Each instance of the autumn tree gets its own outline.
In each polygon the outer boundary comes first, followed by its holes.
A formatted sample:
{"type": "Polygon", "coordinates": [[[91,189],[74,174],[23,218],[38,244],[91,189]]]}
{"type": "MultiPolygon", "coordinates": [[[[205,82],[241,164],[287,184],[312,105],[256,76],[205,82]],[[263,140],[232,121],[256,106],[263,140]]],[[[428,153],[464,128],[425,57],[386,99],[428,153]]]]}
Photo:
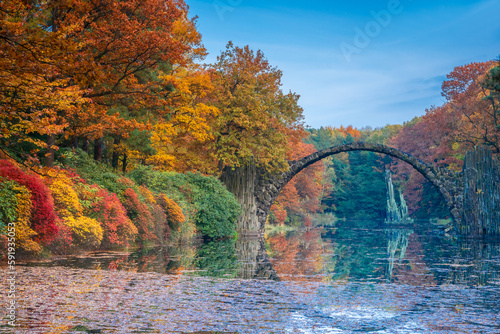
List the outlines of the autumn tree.
{"type": "Polygon", "coordinates": [[[490,70],[494,65],[493,61],[478,63],[472,63],[462,66],[456,67],[451,73],[447,75],[447,80],[443,82],[442,89],[442,94],[447,100],[445,107],[451,108],[450,112],[461,119],[455,130],[455,138],[457,143],[462,144],[468,148],[477,145],[489,145],[495,153],[500,153],[500,128],[499,109],[494,97],[490,96],[490,91],[487,86],[491,82],[490,70]]]}
{"type": "Polygon", "coordinates": [[[182,0],[171,0],[167,1],[151,0],[144,1],[132,0],[123,1],[107,0],[97,3],[89,2],[75,3],[66,10],[67,14],[62,17],[61,21],[69,23],[83,21],[73,36],[84,40],[85,44],[80,50],[79,66],[71,70],[71,75],[80,85],[88,90],[85,96],[91,98],[93,103],[87,109],[85,113],[79,113],[75,123],[81,125],[88,124],[83,128],[76,127],[71,135],[87,137],[98,140],[95,144],[96,152],[95,156],[98,161],[101,154],[99,150],[101,137],[106,133],[125,138],[133,129],[146,130],[150,119],[141,116],[145,113],[153,116],[168,113],[168,106],[161,93],[168,89],[158,77],[157,71],[166,71],[170,66],[181,65],[187,61],[192,47],[179,33],[179,22],[185,22],[188,8],[182,0]]]}
{"type": "MultiPolygon", "coordinates": [[[[396,137],[391,140],[391,145],[411,154],[425,162],[457,171],[461,171],[465,152],[477,145],[486,145],[492,148],[494,153],[499,153],[500,143],[500,129],[498,125],[498,98],[494,91],[494,80],[496,73],[494,62],[473,63],[456,67],[442,84],[442,93],[447,102],[443,105],[427,109],[425,114],[405,124],[396,137]]],[[[404,195],[408,200],[411,211],[425,211],[425,215],[433,214],[446,215],[447,213],[442,204],[442,199],[417,171],[403,163],[397,163],[397,171],[398,177],[405,182],[404,195]]]]}
{"type": "Polygon", "coordinates": [[[64,37],[73,34],[73,26],[57,26],[53,21],[53,10],[57,7],[57,3],[53,1],[44,2],[7,0],[0,3],[0,80],[0,143],[4,150],[19,150],[19,144],[29,142],[37,147],[47,148],[51,152],[54,136],[62,133],[68,125],[67,121],[60,120],[59,115],[76,113],[82,105],[89,101],[84,97],[85,91],[67,76],[64,73],[64,69],[72,67],[77,61],[78,42],[64,37]],[[50,139],[46,145],[44,138],[50,139]]]}
{"type": "Polygon", "coordinates": [[[77,139],[94,140],[94,157],[98,160],[102,158],[103,137],[111,134],[117,143],[128,137],[132,130],[145,131],[151,129],[151,122],[159,117],[163,120],[170,121],[169,100],[164,97],[172,89],[161,76],[170,73],[175,66],[182,66],[204,52],[194,21],[187,18],[188,6],[181,0],[128,0],[124,1],[104,0],[99,2],[76,0],[53,0],[24,2],[10,1],[2,2],[2,51],[1,72],[4,78],[0,87],[1,94],[2,139],[11,144],[15,136],[47,148],[47,164],[52,165],[55,140],[72,139],[77,144],[77,139]]]}
{"type": "Polygon", "coordinates": [[[218,111],[215,107],[207,103],[207,95],[213,90],[209,73],[197,63],[206,56],[206,51],[201,42],[201,34],[196,30],[195,19],[189,20],[186,12],[182,17],[174,23],[172,32],[175,38],[188,48],[184,54],[181,62],[167,64],[163,63],[155,69],[147,71],[149,80],[156,80],[161,87],[157,92],[157,97],[161,103],[158,107],[149,104],[140,112],[130,116],[136,119],[141,119],[151,125],[149,130],[132,132],[129,138],[124,141],[118,141],[121,145],[117,150],[113,149],[114,165],[117,166],[117,153],[122,153],[124,157],[123,167],[124,171],[126,167],[126,159],[140,161],[147,164],[153,164],[165,170],[191,170],[207,164],[197,148],[204,145],[210,137],[210,132],[209,120],[216,116],[218,111]]]}
{"type": "Polygon", "coordinates": [[[181,171],[199,170],[208,173],[214,172],[216,165],[213,153],[207,147],[214,138],[212,128],[215,118],[219,113],[219,109],[210,102],[208,96],[212,94],[213,88],[210,73],[191,65],[191,70],[184,68],[175,69],[170,75],[166,75],[162,78],[173,86],[173,91],[167,96],[170,107],[169,119],[158,122],[154,125],[151,138],[152,146],[155,150],[155,154],[149,159],[150,163],[159,166],[163,169],[181,171]]]}
{"type": "Polygon", "coordinates": [[[214,82],[216,97],[215,105],[220,113],[214,124],[214,136],[212,148],[216,154],[220,170],[225,166],[239,166],[249,163],[255,163],[260,166],[265,166],[270,169],[285,168],[286,150],[288,138],[286,130],[301,127],[302,113],[302,108],[297,104],[299,96],[293,92],[285,93],[281,90],[281,82],[282,72],[276,68],[271,66],[260,50],[255,52],[247,46],[240,48],[229,42],[226,47],[213,66],[214,70],[214,82]]]}
{"type": "MultiPolygon", "coordinates": [[[[500,60],[498,60],[497,65],[491,68],[489,72],[486,75],[482,82],[482,88],[484,88],[486,97],[484,99],[488,101],[496,112],[496,118],[500,117],[500,60]]],[[[498,123],[496,127],[500,126],[498,123]]]]}

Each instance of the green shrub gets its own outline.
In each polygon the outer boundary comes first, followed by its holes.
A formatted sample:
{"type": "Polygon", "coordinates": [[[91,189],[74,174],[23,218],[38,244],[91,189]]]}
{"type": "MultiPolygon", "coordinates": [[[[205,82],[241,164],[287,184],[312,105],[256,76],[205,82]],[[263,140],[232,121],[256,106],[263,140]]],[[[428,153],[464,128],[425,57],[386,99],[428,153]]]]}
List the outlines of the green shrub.
{"type": "Polygon", "coordinates": [[[194,220],[197,227],[202,234],[212,238],[217,238],[227,236],[233,236],[236,231],[236,223],[241,211],[240,206],[233,194],[228,191],[220,181],[212,177],[205,177],[200,174],[188,173],[185,176],[193,191],[192,198],[197,212],[194,220]]]}
{"type": "Polygon", "coordinates": [[[237,219],[241,211],[240,206],[233,195],[229,192],[219,180],[213,177],[205,176],[198,173],[191,173],[183,174],[171,172],[165,172],[157,171],[147,167],[139,167],[127,175],[139,184],[144,185],[153,191],[165,194],[180,205],[188,219],[194,222],[198,231],[205,236],[212,238],[217,238],[229,236],[233,236],[235,233],[237,219]]]}
{"type": "Polygon", "coordinates": [[[17,203],[15,187],[18,184],[13,181],[4,178],[0,178],[0,230],[6,226],[8,222],[14,222],[17,217],[16,210],[18,203],[17,203]]]}

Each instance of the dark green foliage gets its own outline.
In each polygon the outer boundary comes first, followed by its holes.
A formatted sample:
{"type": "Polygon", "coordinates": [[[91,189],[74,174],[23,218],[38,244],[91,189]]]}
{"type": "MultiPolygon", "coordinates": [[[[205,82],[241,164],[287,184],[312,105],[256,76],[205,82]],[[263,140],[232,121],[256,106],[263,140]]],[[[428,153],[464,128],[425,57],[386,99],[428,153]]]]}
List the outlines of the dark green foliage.
{"type": "Polygon", "coordinates": [[[169,198],[180,204],[186,204],[191,192],[183,175],[175,172],[162,172],[146,166],[139,166],[126,175],[137,183],[137,184],[147,186],[152,191],[159,193],[167,194],[169,198]]]}
{"type": "MultiPolygon", "coordinates": [[[[485,99],[492,101],[497,104],[500,99],[500,59],[498,65],[492,68],[488,73],[482,86],[490,91],[490,93],[485,99]]],[[[498,105],[496,111],[499,112],[498,105]]]]}
{"type": "MultiPolygon", "coordinates": [[[[325,194],[322,200],[322,205],[324,212],[332,212],[337,218],[358,219],[385,219],[386,194],[385,181],[383,171],[391,161],[389,157],[369,152],[350,152],[339,156],[334,156],[330,159],[324,159],[327,169],[325,176],[330,178],[333,188],[329,194],[325,194]]],[[[340,145],[352,143],[354,139],[350,135],[324,128],[310,130],[311,134],[308,141],[314,144],[315,148],[319,150],[340,145]]],[[[382,141],[391,135],[390,128],[384,128],[375,130],[362,130],[362,137],[368,141],[382,141]],[[372,138],[373,133],[377,135],[372,138]]]]}
{"type": "Polygon", "coordinates": [[[183,174],[171,172],[160,172],[147,167],[140,167],[127,174],[138,183],[146,186],[153,191],[168,194],[170,198],[180,204],[183,209],[188,209],[191,204],[194,209],[186,212],[189,219],[193,220],[198,230],[205,236],[212,238],[217,238],[229,236],[233,236],[235,233],[237,219],[241,211],[240,207],[234,196],[230,193],[227,190],[217,178],[200,175],[202,174],[192,173],[183,174]]]}
{"type": "Polygon", "coordinates": [[[450,216],[450,212],[442,196],[435,187],[429,181],[425,180],[422,185],[423,189],[422,194],[422,199],[420,203],[418,208],[412,213],[412,216],[417,219],[425,219],[430,217],[439,218],[445,218],[450,216]]]}
{"type": "Polygon", "coordinates": [[[135,130],[130,133],[130,137],[126,139],[126,144],[129,149],[137,151],[146,156],[149,155],[153,155],[157,153],[151,145],[150,134],[148,131],[141,131],[135,130]]]}
{"type": "Polygon", "coordinates": [[[383,162],[375,153],[369,152],[350,152],[348,159],[348,164],[333,158],[332,165],[336,172],[337,178],[332,192],[328,197],[324,199],[323,204],[327,206],[326,212],[334,212],[337,217],[354,219],[365,219],[370,218],[377,219],[383,219],[385,215],[386,198],[384,176],[380,169],[383,169],[383,162]]]}
{"type": "Polygon", "coordinates": [[[241,212],[239,204],[233,195],[229,193],[219,180],[213,177],[207,177],[200,174],[189,173],[184,175],[193,192],[192,198],[197,212],[194,220],[197,228],[202,234],[212,238],[216,238],[235,235],[237,219],[241,212]]]}

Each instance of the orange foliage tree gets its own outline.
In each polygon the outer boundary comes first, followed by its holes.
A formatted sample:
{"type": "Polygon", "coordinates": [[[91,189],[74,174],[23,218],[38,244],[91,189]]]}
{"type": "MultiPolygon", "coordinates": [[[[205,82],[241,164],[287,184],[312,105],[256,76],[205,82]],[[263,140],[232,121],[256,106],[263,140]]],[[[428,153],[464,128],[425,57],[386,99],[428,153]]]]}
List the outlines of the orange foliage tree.
{"type": "MultiPolygon", "coordinates": [[[[318,162],[300,172],[286,185],[271,208],[272,215],[270,220],[283,226],[287,217],[292,214],[304,217],[309,213],[317,212],[320,208],[321,202],[321,196],[324,185],[324,166],[323,162],[318,162]]],[[[313,144],[304,143],[301,139],[306,134],[302,131],[294,131],[294,133],[290,133],[287,152],[287,159],[292,161],[297,160],[316,152],[313,144]]]]}
{"type": "Polygon", "coordinates": [[[58,6],[58,1],[25,1],[7,0],[0,3],[0,11],[0,79],[0,140],[3,147],[15,147],[17,143],[27,141],[42,147],[48,146],[41,140],[31,135],[34,133],[49,137],[62,133],[68,125],[67,121],[61,120],[60,115],[76,113],[82,105],[89,101],[83,97],[85,91],[63,73],[65,68],[71,68],[77,61],[78,42],[64,37],[72,34],[75,27],[71,25],[59,26],[54,23],[52,12],[58,6]]]}
{"type": "MultiPolygon", "coordinates": [[[[204,51],[192,20],[187,19],[188,6],[181,0],[106,0],[100,1],[68,0],[36,1],[22,2],[10,0],[0,3],[2,28],[0,35],[1,49],[0,72],[3,77],[0,84],[0,98],[1,140],[12,146],[15,141],[26,140],[47,148],[46,165],[52,165],[55,146],[58,139],[83,137],[87,140],[95,138],[95,159],[100,160],[102,153],[102,137],[107,134],[126,139],[132,130],[148,130],[151,116],[169,114],[168,101],[162,92],[168,91],[168,86],[158,73],[167,73],[175,66],[182,66],[204,51]]],[[[170,121],[167,115],[163,120],[170,121]]]]}
{"type": "MultiPolygon", "coordinates": [[[[477,145],[486,145],[492,148],[494,153],[500,153],[500,134],[498,104],[496,98],[490,96],[492,91],[488,87],[494,67],[494,62],[473,63],[456,67],[442,84],[442,95],[448,100],[444,105],[427,109],[425,115],[405,124],[397,136],[391,140],[390,144],[417,157],[425,162],[435,164],[442,167],[448,167],[457,171],[461,170],[465,152],[477,145]]],[[[398,175],[407,181],[404,192],[405,196],[409,201],[410,209],[414,210],[419,208],[418,203],[425,203],[426,207],[437,200],[422,201],[424,195],[425,182],[422,176],[406,164],[397,163],[398,175]]]]}

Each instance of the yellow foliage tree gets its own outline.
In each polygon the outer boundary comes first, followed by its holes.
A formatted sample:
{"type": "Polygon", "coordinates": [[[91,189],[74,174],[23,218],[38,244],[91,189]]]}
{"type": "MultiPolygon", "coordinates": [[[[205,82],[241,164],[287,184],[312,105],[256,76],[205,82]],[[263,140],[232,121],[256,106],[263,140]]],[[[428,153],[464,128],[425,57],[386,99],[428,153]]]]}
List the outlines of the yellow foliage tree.
{"type": "Polygon", "coordinates": [[[103,238],[103,230],[99,222],[95,219],[83,216],[73,218],[75,217],[67,217],[65,220],[65,224],[70,227],[72,231],[72,235],[74,244],[80,247],[89,248],[95,248],[99,247],[103,238]]]}
{"type": "Polygon", "coordinates": [[[210,124],[220,112],[217,108],[208,104],[206,98],[213,88],[209,74],[205,71],[185,68],[177,68],[170,74],[160,76],[164,83],[173,87],[172,92],[165,98],[170,108],[170,113],[154,126],[151,138],[152,146],[156,151],[150,162],[167,170],[186,171],[196,169],[206,171],[211,171],[214,159],[203,153],[208,151],[202,149],[213,137],[210,124]]]}
{"type": "Polygon", "coordinates": [[[283,93],[281,86],[282,72],[276,68],[271,66],[260,50],[255,52],[247,46],[243,48],[236,47],[229,41],[225,50],[217,59],[217,63],[213,65],[214,69],[213,80],[215,91],[216,106],[220,109],[220,114],[214,125],[214,140],[210,146],[215,152],[221,171],[224,166],[236,167],[252,163],[265,167],[269,170],[284,170],[288,168],[286,160],[286,148],[290,135],[294,130],[302,128],[303,110],[298,104],[299,95],[291,92],[283,93]]]}
{"type": "Polygon", "coordinates": [[[38,234],[30,227],[31,209],[32,209],[31,194],[29,190],[26,187],[19,185],[14,186],[14,191],[16,191],[16,198],[17,202],[15,228],[16,226],[16,242],[19,248],[25,252],[38,254],[41,250],[40,245],[32,239],[38,234]]]}
{"type": "Polygon", "coordinates": [[[45,179],[49,182],[49,189],[51,190],[54,201],[54,206],[57,213],[63,224],[71,230],[71,234],[73,241],[73,246],[85,248],[98,248],[103,238],[103,230],[99,222],[95,219],[83,216],[84,209],[79,199],[72,180],[64,173],[59,173],[54,177],[45,179]]]}

